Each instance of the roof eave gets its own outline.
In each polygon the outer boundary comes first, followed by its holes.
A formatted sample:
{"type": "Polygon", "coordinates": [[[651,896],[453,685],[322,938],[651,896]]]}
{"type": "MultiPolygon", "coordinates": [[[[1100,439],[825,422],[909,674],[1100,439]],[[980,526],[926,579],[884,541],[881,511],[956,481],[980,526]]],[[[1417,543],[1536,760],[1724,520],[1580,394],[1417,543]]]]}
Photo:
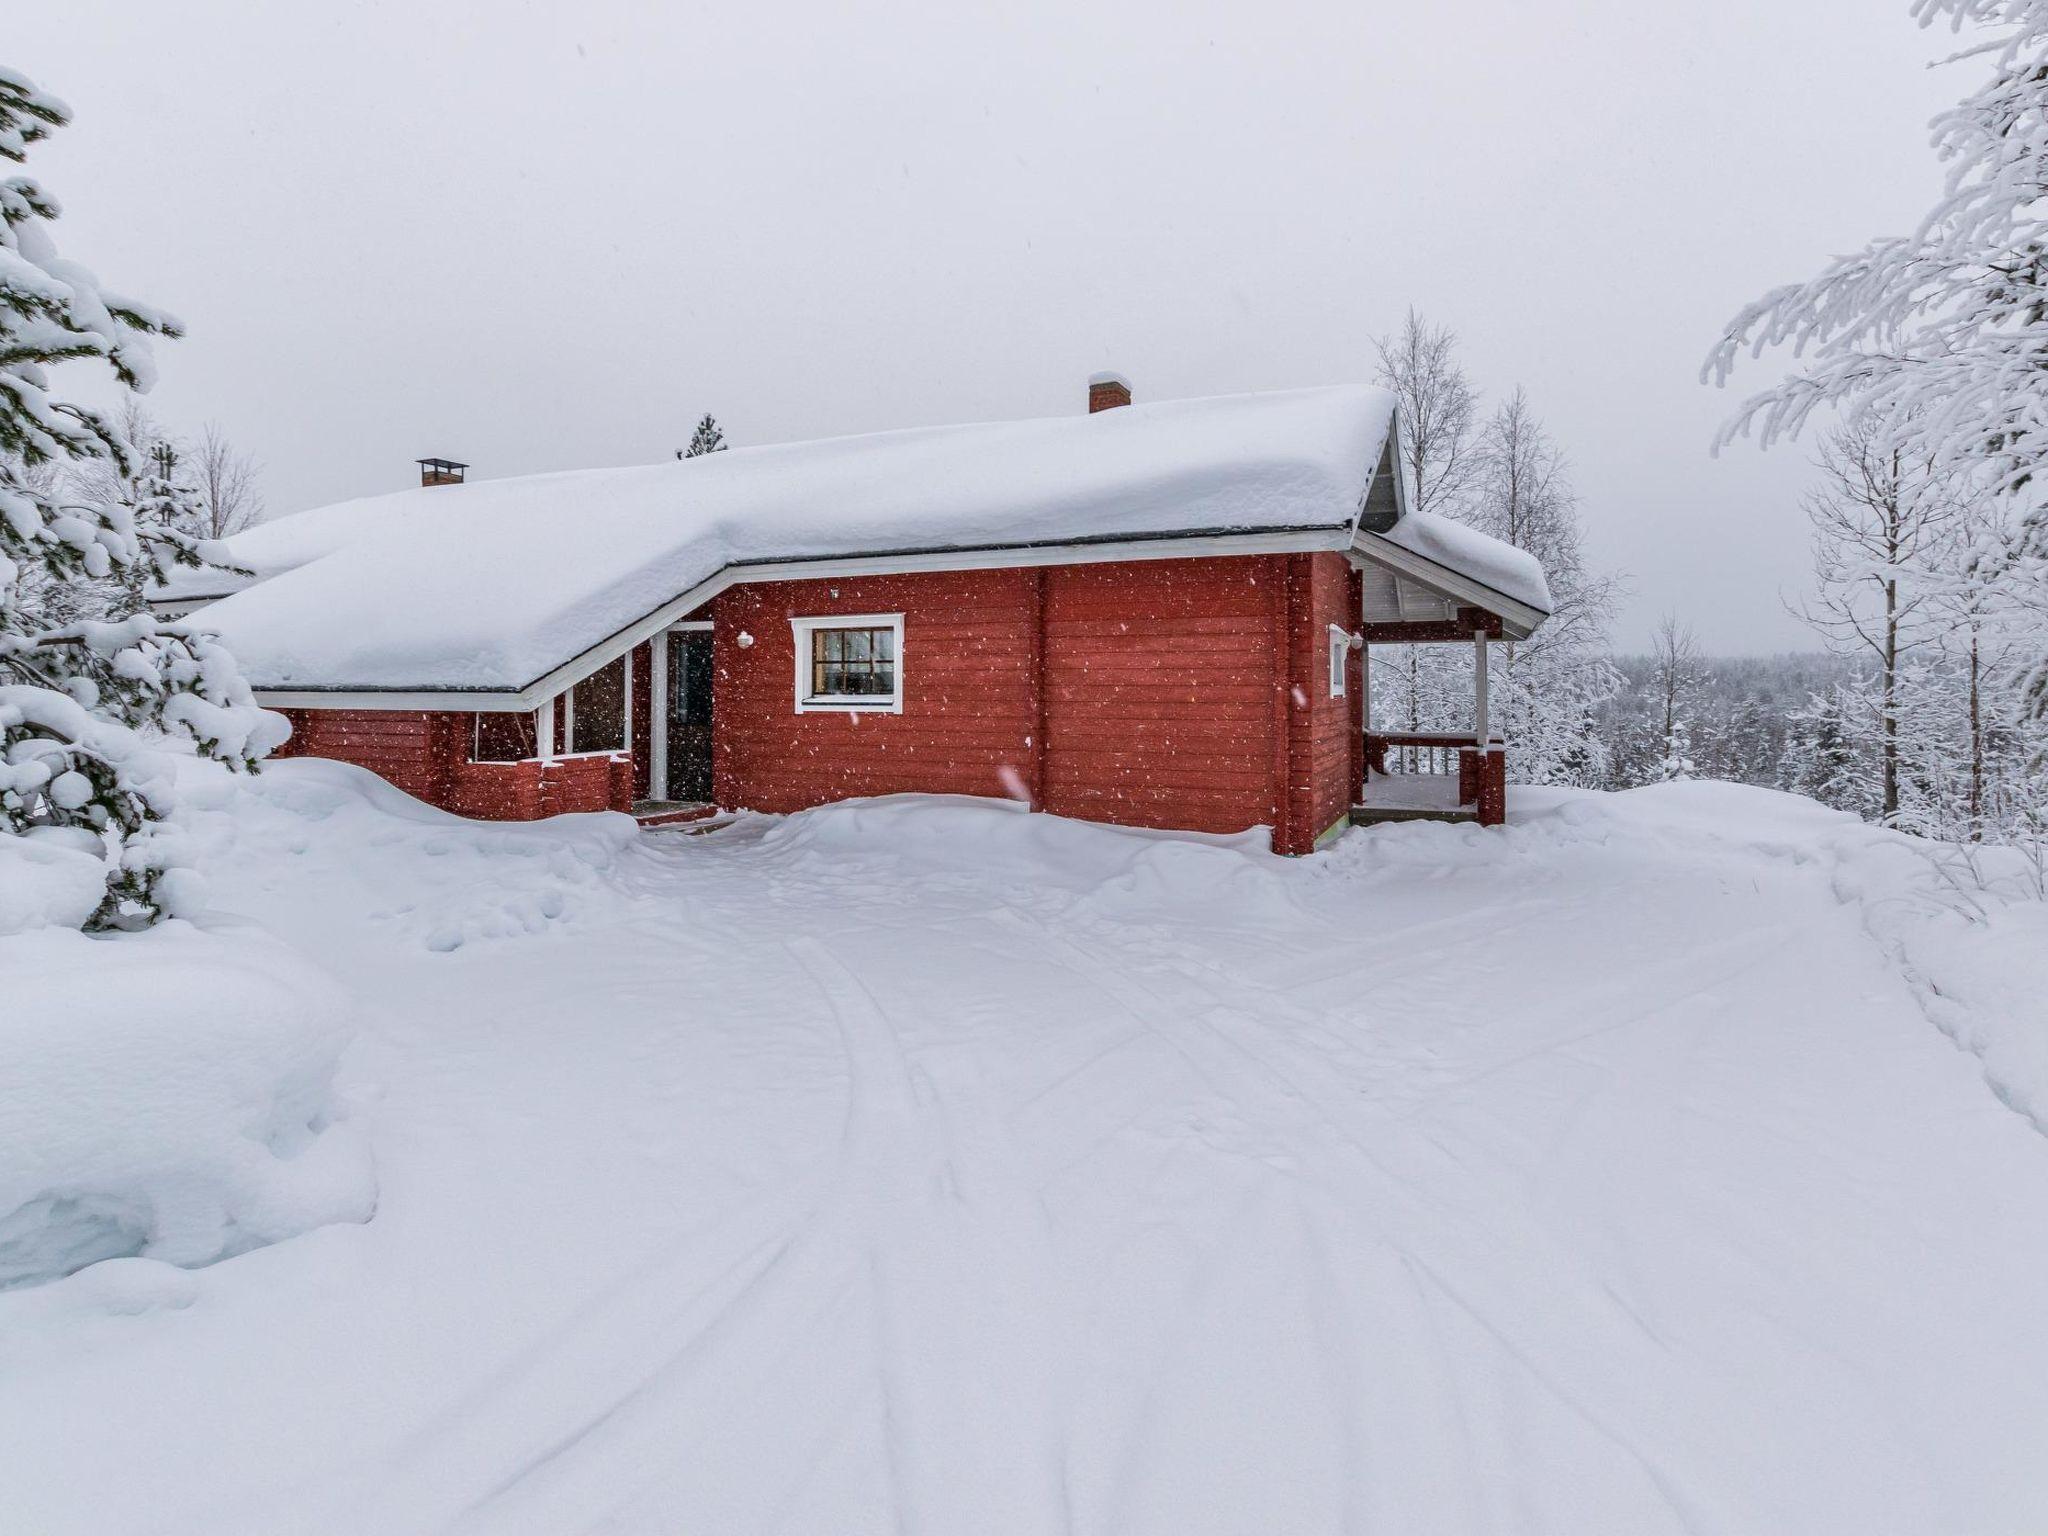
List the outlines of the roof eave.
{"type": "Polygon", "coordinates": [[[1382,566],[1460,604],[1477,607],[1501,617],[1504,639],[1527,640],[1549,616],[1549,612],[1515,598],[1463,572],[1413,551],[1372,530],[1358,529],[1350,547],[1354,556],[1382,566]]]}
{"type": "Polygon", "coordinates": [[[532,709],[698,609],[731,586],[760,582],[978,569],[991,569],[1352,549],[1358,533],[1352,521],[1262,529],[1215,528],[1068,540],[884,550],[789,560],[763,559],[735,562],[533,680],[511,690],[430,684],[316,686],[252,683],[259,703],[278,708],[510,711],[532,709]]]}

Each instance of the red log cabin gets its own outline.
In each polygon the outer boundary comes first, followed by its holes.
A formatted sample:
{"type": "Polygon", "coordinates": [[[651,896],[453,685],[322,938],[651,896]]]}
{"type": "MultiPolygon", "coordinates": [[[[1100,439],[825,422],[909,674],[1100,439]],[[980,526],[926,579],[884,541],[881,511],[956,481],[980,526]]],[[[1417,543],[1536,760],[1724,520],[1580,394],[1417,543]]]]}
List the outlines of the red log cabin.
{"type": "Polygon", "coordinates": [[[523,820],[572,811],[637,810],[649,823],[723,810],[794,811],[845,798],[909,792],[1004,796],[1052,814],[1144,827],[1230,832],[1265,826],[1277,852],[1308,853],[1352,821],[1424,816],[1498,822],[1504,817],[1504,746],[1487,721],[1487,646],[1528,636],[1550,606],[1540,567],[1522,551],[1405,506],[1395,401],[1381,390],[1335,388],[1134,406],[1121,378],[1091,379],[1085,416],[920,430],[730,451],[652,466],[475,482],[453,460],[421,460],[422,488],[285,517],[229,541],[241,577],[196,571],[152,595],[160,612],[194,611],[233,646],[261,699],[293,721],[285,752],[359,763],[424,801],[467,816],[523,820]],[[1475,656],[1473,725],[1465,732],[1369,733],[1368,647],[1422,642],[1470,645],[1475,656]]]}

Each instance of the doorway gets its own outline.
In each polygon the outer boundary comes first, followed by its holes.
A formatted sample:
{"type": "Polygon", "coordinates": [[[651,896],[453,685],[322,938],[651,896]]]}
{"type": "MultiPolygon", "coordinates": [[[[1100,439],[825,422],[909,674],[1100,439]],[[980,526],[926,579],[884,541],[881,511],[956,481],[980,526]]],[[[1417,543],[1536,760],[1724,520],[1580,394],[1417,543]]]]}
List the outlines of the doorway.
{"type": "Polygon", "coordinates": [[[667,720],[667,798],[676,801],[709,802],[712,797],[713,684],[712,635],[707,631],[669,632],[667,720]]]}

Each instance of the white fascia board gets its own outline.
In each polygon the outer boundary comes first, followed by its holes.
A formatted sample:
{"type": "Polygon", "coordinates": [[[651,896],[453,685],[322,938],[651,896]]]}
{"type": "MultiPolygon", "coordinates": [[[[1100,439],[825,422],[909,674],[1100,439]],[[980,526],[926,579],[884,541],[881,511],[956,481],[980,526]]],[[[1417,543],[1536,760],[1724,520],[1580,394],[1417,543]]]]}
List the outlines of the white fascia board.
{"type": "Polygon", "coordinates": [[[1379,565],[1455,603],[1480,608],[1502,618],[1504,639],[1526,639],[1549,615],[1450,568],[1403,547],[1370,530],[1360,529],[1353,539],[1352,558],[1379,565]]]}
{"type": "Polygon", "coordinates": [[[728,566],[629,626],[516,691],[408,690],[329,691],[256,687],[257,702],[276,708],[489,711],[529,709],[569,687],[654,635],[665,631],[730,587],[753,583],[942,571],[996,569],[1350,549],[1355,547],[1353,526],[1342,524],[1320,529],[1220,534],[1079,544],[930,551],[858,557],[830,557],[728,566]]]}
{"type": "Polygon", "coordinates": [[[1351,519],[1351,531],[1354,536],[1361,531],[1363,514],[1376,487],[1380,463],[1385,462],[1390,466],[1398,520],[1407,515],[1407,502],[1404,487],[1404,463],[1401,446],[1401,421],[1399,408],[1397,404],[1389,413],[1387,431],[1374,453],[1364,489],[1360,495],[1351,519]]]}
{"type": "Polygon", "coordinates": [[[1406,462],[1402,441],[1400,413],[1397,406],[1390,419],[1389,444],[1393,477],[1393,487],[1397,511],[1397,521],[1410,513],[1405,486],[1406,462]]]}

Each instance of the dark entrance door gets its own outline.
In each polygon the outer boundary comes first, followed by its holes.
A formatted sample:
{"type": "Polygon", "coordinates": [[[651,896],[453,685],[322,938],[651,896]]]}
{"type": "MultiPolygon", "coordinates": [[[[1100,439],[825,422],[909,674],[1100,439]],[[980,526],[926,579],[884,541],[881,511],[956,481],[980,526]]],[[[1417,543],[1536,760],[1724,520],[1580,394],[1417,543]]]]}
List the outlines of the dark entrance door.
{"type": "Polygon", "coordinates": [[[682,801],[709,801],[712,797],[713,672],[712,659],[712,636],[708,631],[670,633],[668,721],[668,799],[682,801]]]}

